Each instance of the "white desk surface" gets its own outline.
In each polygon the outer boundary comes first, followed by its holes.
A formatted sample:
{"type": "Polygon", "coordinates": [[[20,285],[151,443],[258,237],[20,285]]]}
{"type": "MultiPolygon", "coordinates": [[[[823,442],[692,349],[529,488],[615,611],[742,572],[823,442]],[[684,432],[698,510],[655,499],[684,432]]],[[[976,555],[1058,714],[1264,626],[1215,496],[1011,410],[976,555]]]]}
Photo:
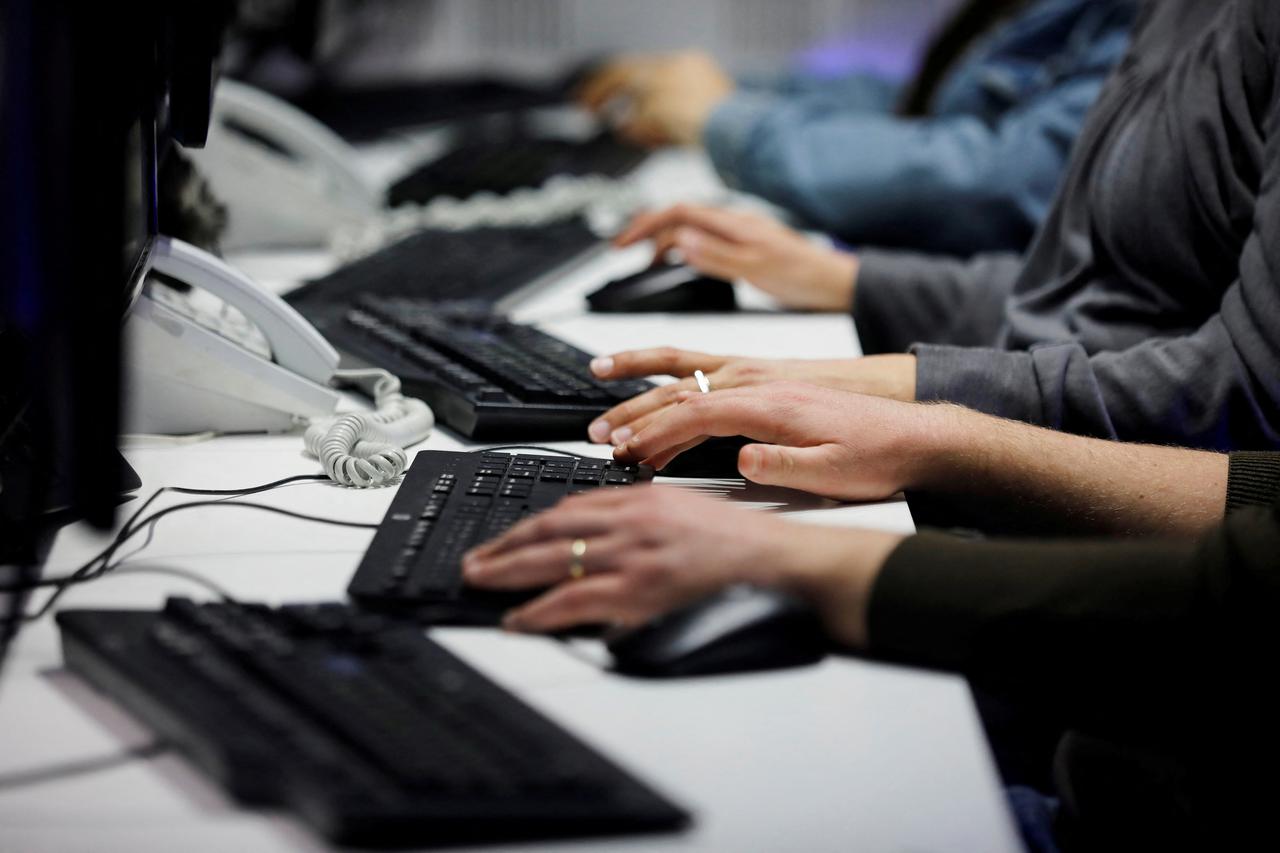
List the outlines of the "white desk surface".
{"type": "MultiPolygon", "coordinates": [[[[603,671],[604,651],[584,640],[569,648],[549,640],[478,629],[434,629],[432,635],[694,813],[693,826],[669,835],[527,845],[530,850],[708,850],[1004,851],[1021,849],[965,683],[959,678],[845,658],[786,672],[665,682],[634,682],[603,671]]],[[[0,851],[274,851],[323,849],[323,842],[288,816],[240,809],[178,756],[168,753],[62,779],[22,785],[4,784],[31,770],[109,756],[150,738],[132,719],[63,670],[55,625],[49,618],[27,628],[11,650],[0,691],[0,851]]],[[[230,507],[178,512],[160,523],[150,547],[131,564],[179,567],[209,577],[243,599],[275,602],[339,599],[372,534],[230,507]]],[[[642,250],[605,254],[515,312],[594,352],[666,343],[717,352],[824,357],[857,352],[848,318],[752,312],[715,316],[585,316],[580,295],[613,275],[639,268],[646,259],[642,250]]],[[[149,495],[159,485],[235,488],[319,469],[302,455],[298,436],[225,437],[187,446],[145,440],[125,448],[149,495]]],[[[905,503],[845,507],[721,482],[746,511],[767,503],[804,521],[912,530],[905,503]]],[[[378,522],[393,496],[390,489],[358,491],[308,482],[253,499],[334,518],[378,522]]],[[[63,606],[153,607],[172,593],[207,599],[206,590],[169,576],[120,574],[70,591],[63,606]]],[[[60,534],[46,572],[62,575],[102,547],[106,540],[76,526],[60,534]]],[[[307,264],[284,255],[241,258],[245,269],[278,288],[307,264]]],[[[446,450],[469,446],[440,430],[421,447],[446,450]]],[[[558,446],[587,452],[591,445],[567,442],[558,446]]]]}

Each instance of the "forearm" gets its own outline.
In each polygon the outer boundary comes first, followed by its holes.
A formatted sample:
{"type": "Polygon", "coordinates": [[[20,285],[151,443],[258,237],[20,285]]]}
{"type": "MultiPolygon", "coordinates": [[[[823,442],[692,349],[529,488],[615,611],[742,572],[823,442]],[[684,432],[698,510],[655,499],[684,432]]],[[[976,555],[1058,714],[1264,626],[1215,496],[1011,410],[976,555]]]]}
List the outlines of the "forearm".
{"type": "Polygon", "coordinates": [[[854,649],[866,648],[868,641],[867,631],[868,609],[872,589],[879,573],[889,557],[905,538],[901,535],[883,532],[824,527],[788,522],[788,535],[776,537],[777,550],[765,564],[769,567],[764,576],[747,578],[749,582],[786,589],[809,601],[815,607],[829,635],[839,644],[854,649]]]}
{"type": "Polygon", "coordinates": [[[1274,611],[1280,594],[1275,556],[1280,545],[1280,506],[1240,509],[1199,540],[1098,541],[972,541],[932,533],[912,537],[893,551],[875,578],[867,611],[869,650],[878,656],[957,671],[1041,705],[1066,724],[1100,732],[1126,731],[1147,739],[1162,732],[1186,736],[1185,719],[1211,708],[1258,707],[1259,695],[1270,693],[1256,675],[1272,666],[1278,636],[1274,611]]]}
{"type": "Polygon", "coordinates": [[[867,613],[868,651],[876,657],[963,673],[980,683],[1040,707],[1065,724],[1112,731],[1140,723],[1147,737],[1185,706],[1185,701],[1171,701],[1208,672],[1200,659],[1208,626],[1204,617],[1203,590],[1194,541],[973,541],[935,533],[913,536],[894,551],[875,580],[867,613]],[[1146,712],[1167,705],[1157,719],[1146,712]]]}
{"type": "Polygon", "coordinates": [[[852,294],[853,318],[864,354],[903,352],[916,343],[942,343],[963,346],[991,346],[996,342],[1005,317],[1004,306],[1023,268],[1022,256],[1010,253],[988,253],[966,260],[914,253],[868,250],[860,252],[852,294]]]}
{"type": "Polygon", "coordinates": [[[1052,519],[1065,532],[1083,532],[1186,536],[1198,535],[1222,519],[1226,502],[1228,457],[1220,454],[1148,445],[1124,444],[1075,436],[989,416],[955,406],[931,405],[921,443],[926,450],[917,455],[908,488],[938,493],[957,493],[1006,501],[1017,511],[1052,519]]]}

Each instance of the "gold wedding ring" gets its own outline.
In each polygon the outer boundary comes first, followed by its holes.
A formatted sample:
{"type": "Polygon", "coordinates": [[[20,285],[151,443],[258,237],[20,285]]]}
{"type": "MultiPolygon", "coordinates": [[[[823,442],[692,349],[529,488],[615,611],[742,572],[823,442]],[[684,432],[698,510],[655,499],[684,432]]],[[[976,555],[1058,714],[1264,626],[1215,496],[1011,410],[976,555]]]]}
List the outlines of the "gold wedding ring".
{"type": "Polygon", "coordinates": [[[704,394],[709,393],[711,390],[710,382],[702,370],[694,370],[694,377],[697,383],[699,390],[704,394]]]}
{"type": "Polygon", "coordinates": [[[573,540],[571,547],[571,555],[568,573],[570,579],[574,580],[578,580],[584,577],[586,573],[584,559],[587,548],[587,541],[581,538],[573,540]]]}

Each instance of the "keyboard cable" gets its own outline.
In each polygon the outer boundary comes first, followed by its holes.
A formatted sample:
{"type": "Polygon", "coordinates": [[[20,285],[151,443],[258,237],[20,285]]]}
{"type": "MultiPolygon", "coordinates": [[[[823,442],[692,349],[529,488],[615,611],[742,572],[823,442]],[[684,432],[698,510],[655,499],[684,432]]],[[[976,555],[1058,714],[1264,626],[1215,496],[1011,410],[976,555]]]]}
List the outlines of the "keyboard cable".
{"type": "Polygon", "coordinates": [[[305,481],[329,481],[328,475],[299,475],[261,485],[240,489],[215,490],[167,486],[156,490],[133,514],[108,546],[68,575],[0,586],[0,593],[20,593],[48,587],[54,587],[54,593],[35,611],[27,613],[15,620],[24,623],[35,621],[47,614],[66,591],[76,585],[97,579],[119,566],[122,561],[113,559],[120,548],[145,528],[150,529],[162,518],[175,512],[202,507],[234,507],[268,512],[296,519],[352,528],[375,530],[379,524],[350,521],[311,515],[260,503],[230,500],[279,488],[291,483],[305,481]],[[144,513],[160,495],[167,492],[196,495],[219,496],[219,500],[194,501],[163,508],[143,518],[144,513]]]}

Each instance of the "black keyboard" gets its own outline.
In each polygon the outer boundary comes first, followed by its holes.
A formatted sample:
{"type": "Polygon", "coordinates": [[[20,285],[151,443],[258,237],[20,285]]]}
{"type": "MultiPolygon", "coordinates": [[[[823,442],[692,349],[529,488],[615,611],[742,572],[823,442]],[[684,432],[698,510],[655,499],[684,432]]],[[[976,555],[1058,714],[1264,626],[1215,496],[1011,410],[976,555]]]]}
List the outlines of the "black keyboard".
{"type": "Polygon", "coordinates": [[[584,439],[590,421],[618,403],[655,386],[644,380],[601,381],[589,373],[590,354],[530,326],[512,323],[473,304],[448,304],[410,299],[363,297],[339,319],[317,323],[317,327],[339,349],[401,377],[405,392],[430,404],[438,422],[465,436],[483,441],[520,440],[584,439]]]}
{"type": "Polygon", "coordinates": [[[314,323],[315,317],[346,306],[359,294],[496,301],[560,267],[600,245],[600,241],[581,220],[571,219],[535,227],[481,228],[460,232],[430,229],[416,233],[341,268],[290,293],[286,299],[314,323]]]}
{"type": "Polygon", "coordinates": [[[290,96],[296,104],[346,139],[355,141],[374,140],[393,132],[439,122],[483,116],[491,120],[518,121],[519,111],[563,103],[566,94],[556,87],[527,85],[497,78],[475,77],[421,82],[353,85],[321,84],[302,94],[290,96]]]}
{"type": "Polygon", "coordinates": [[[601,488],[621,487],[652,479],[654,471],[646,466],[626,465],[609,460],[566,457],[432,451],[419,451],[348,588],[349,595],[369,607],[405,611],[427,622],[459,624],[496,624],[507,609],[530,599],[536,592],[507,593],[476,590],[463,584],[460,568],[461,556],[470,548],[501,534],[521,519],[550,507],[569,494],[601,488]]]}
{"type": "Polygon", "coordinates": [[[439,846],[443,844],[672,829],[688,821],[686,814],[414,628],[336,604],[281,607],[196,603],[172,598],[162,611],[62,611],[58,615],[67,666],[128,708],[244,803],[284,808],[297,813],[335,843],[369,846],[439,846]]]}
{"type": "Polygon", "coordinates": [[[426,203],[440,195],[463,199],[480,192],[505,194],[518,189],[538,187],[557,175],[576,176],[599,175],[618,178],[637,167],[648,154],[644,149],[619,141],[606,133],[584,141],[528,137],[465,143],[439,158],[418,168],[396,182],[387,191],[387,204],[392,207],[408,203],[426,203]]]}

